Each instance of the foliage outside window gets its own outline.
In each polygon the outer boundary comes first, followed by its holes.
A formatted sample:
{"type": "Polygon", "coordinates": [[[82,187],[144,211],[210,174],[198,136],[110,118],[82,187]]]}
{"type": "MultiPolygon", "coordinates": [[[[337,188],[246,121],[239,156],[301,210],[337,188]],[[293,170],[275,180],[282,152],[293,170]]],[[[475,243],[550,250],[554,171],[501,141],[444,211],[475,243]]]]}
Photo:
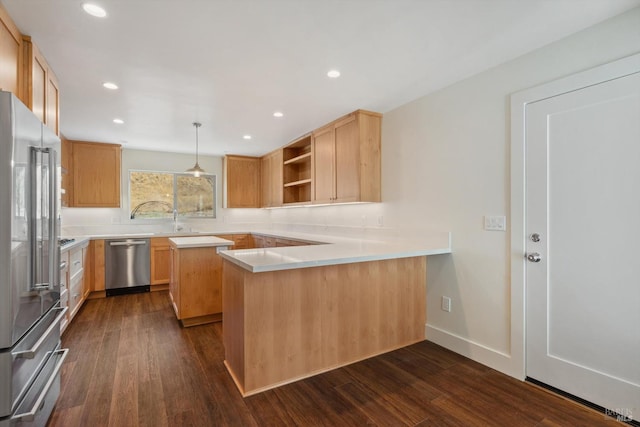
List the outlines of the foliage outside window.
{"type": "Polygon", "coordinates": [[[131,210],[130,219],[173,218],[174,209],[179,217],[215,218],[215,175],[203,175],[196,177],[190,174],[167,172],[141,171],[129,171],[129,199],[131,210]]]}

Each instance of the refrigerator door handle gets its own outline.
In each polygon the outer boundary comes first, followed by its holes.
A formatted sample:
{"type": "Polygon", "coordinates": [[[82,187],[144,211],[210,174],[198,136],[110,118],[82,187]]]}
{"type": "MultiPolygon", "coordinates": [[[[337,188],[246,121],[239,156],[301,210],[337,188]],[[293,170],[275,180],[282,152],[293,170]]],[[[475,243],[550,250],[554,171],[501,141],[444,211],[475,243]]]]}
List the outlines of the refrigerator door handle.
{"type": "Polygon", "coordinates": [[[40,150],[38,147],[30,146],[29,151],[28,176],[28,185],[27,212],[29,212],[27,230],[29,252],[28,259],[29,257],[27,276],[27,280],[28,292],[36,290],[38,286],[37,282],[39,277],[38,272],[39,268],[38,245],[38,184],[39,180],[38,173],[38,154],[40,150]]]}
{"type": "Polygon", "coordinates": [[[17,352],[12,352],[12,354],[16,359],[19,358],[33,359],[39,348],[47,339],[54,330],[54,328],[59,328],[59,325],[62,319],[66,314],[68,310],[68,306],[63,308],[59,307],[58,308],[54,308],[54,310],[60,310],[60,312],[55,319],[47,329],[40,337],[31,349],[17,352]]]}
{"type": "Polygon", "coordinates": [[[44,148],[31,146],[29,160],[30,180],[30,195],[29,199],[31,215],[29,219],[29,244],[31,261],[28,282],[30,291],[55,290],[59,285],[59,273],[60,257],[58,241],[57,213],[57,164],[56,151],[50,148],[44,148]],[[43,249],[39,243],[39,233],[42,240],[47,239],[48,265],[43,265],[43,249]],[[42,171],[43,167],[38,165],[38,153],[48,155],[46,176],[42,171]],[[45,214],[47,223],[46,228],[42,224],[39,232],[38,223],[45,214]],[[39,205],[38,197],[42,198],[42,194],[46,194],[46,206],[39,205]],[[45,267],[48,280],[42,280],[45,273],[45,267]],[[41,218],[37,217],[39,211],[41,218]]]}

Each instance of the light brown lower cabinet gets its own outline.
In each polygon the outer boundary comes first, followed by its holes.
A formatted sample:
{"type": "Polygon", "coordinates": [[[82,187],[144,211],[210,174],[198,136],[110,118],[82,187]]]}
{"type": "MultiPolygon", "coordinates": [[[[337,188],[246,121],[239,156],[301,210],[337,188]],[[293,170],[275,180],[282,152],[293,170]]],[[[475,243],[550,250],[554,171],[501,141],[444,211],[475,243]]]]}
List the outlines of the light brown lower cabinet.
{"type": "Polygon", "coordinates": [[[167,287],[162,285],[168,285],[170,281],[170,249],[169,238],[165,237],[150,238],[150,252],[151,290],[153,291],[166,289],[167,287]]]}
{"type": "Polygon", "coordinates": [[[225,364],[242,395],[247,396],[421,341],[425,339],[426,307],[426,257],[405,258],[257,273],[253,273],[223,259],[223,301],[224,311],[223,336],[225,351],[225,364]]]}
{"type": "Polygon", "coordinates": [[[90,286],[88,286],[90,293],[91,291],[90,298],[105,297],[105,239],[99,239],[97,240],[91,240],[89,247],[89,252],[88,256],[89,260],[88,265],[88,272],[84,273],[90,275],[90,286]]]}
{"type": "Polygon", "coordinates": [[[170,243],[170,261],[171,265],[169,291],[172,304],[177,318],[185,327],[209,323],[222,320],[222,258],[218,255],[215,247],[179,248],[170,243]]]}
{"type": "Polygon", "coordinates": [[[245,233],[247,234],[229,234],[217,235],[215,236],[223,239],[230,240],[234,242],[234,246],[229,249],[235,250],[240,249],[251,249],[257,247],[254,243],[254,238],[252,234],[245,233]]]}

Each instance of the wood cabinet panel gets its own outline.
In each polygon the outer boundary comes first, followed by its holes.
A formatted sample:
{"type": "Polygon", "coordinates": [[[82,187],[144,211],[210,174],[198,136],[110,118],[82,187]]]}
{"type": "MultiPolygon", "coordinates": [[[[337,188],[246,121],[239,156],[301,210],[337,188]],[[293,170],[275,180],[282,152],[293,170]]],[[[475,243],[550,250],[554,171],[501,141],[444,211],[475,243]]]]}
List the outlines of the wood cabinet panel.
{"type": "Polygon", "coordinates": [[[151,280],[152,290],[154,290],[153,285],[165,285],[170,283],[170,246],[168,238],[160,237],[159,238],[150,238],[150,258],[151,280]]]}
{"type": "Polygon", "coordinates": [[[121,146],[116,144],[109,144],[78,141],[69,141],[73,144],[72,155],[72,169],[73,195],[71,207],[120,207],[120,178],[121,156],[121,146]]]}
{"type": "Polygon", "coordinates": [[[47,77],[46,94],[45,119],[45,124],[53,130],[58,135],[60,134],[59,129],[59,85],[58,80],[54,73],[49,68],[47,77]]]}
{"type": "Polygon", "coordinates": [[[21,70],[20,61],[21,42],[22,37],[17,27],[2,5],[0,3],[0,89],[11,92],[20,96],[20,91],[19,87],[21,70]]]}
{"type": "Polygon", "coordinates": [[[224,208],[260,208],[260,198],[261,162],[260,158],[255,157],[237,156],[225,156],[224,163],[224,208]]]}
{"type": "Polygon", "coordinates": [[[333,200],[335,193],[335,138],[333,125],[331,125],[314,132],[314,151],[315,173],[314,178],[315,196],[314,201],[319,202],[328,203],[333,200]]]}
{"type": "Polygon", "coordinates": [[[283,200],[283,150],[279,149],[261,158],[261,207],[275,207],[282,206],[283,200]]]}
{"type": "Polygon", "coordinates": [[[242,394],[246,396],[424,340],[426,316],[426,256],[260,273],[252,273],[224,259],[223,278],[225,363],[242,394]]]}
{"type": "Polygon", "coordinates": [[[99,239],[101,240],[92,240],[90,245],[91,249],[93,281],[92,282],[92,291],[105,291],[105,240],[99,239]]]}

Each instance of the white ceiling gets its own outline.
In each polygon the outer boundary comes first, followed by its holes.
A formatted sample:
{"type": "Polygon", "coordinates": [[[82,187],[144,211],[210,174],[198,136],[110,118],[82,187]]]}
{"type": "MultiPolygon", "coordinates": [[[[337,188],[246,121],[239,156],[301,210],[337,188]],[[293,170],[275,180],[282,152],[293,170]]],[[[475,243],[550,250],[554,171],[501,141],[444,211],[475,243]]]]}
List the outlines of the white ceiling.
{"type": "Polygon", "coordinates": [[[125,147],[191,153],[196,149],[193,121],[200,121],[200,153],[219,155],[226,153],[261,155],[337,117],[359,108],[383,112],[640,5],[640,0],[95,0],[107,10],[108,18],[100,19],[85,14],[79,0],[1,0],[21,31],[31,36],[55,71],[60,82],[61,129],[66,138],[126,144],[125,147]],[[343,75],[334,81],[326,77],[326,72],[336,67],[343,75]],[[121,89],[110,92],[101,86],[106,80],[117,83],[121,89]],[[277,120],[271,114],[280,109],[286,116],[277,120]],[[118,126],[111,121],[117,116],[126,122],[118,126]],[[245,133],[254,136],[250,141],[242,139],[245,133]]]}

